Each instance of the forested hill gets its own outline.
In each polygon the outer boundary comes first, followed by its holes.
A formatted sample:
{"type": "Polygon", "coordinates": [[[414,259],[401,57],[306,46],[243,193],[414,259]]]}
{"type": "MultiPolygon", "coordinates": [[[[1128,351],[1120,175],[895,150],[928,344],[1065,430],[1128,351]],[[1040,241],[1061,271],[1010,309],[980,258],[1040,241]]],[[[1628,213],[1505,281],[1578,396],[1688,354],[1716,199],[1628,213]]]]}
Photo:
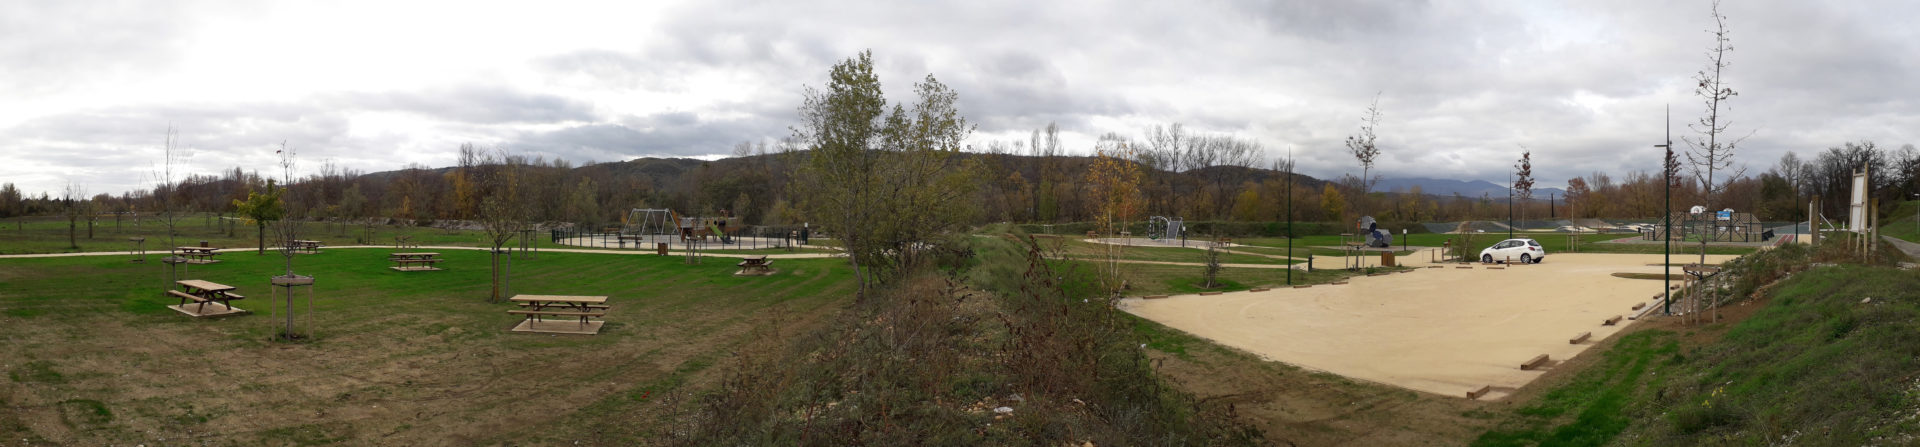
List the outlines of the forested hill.
{"type": "MultiPolygon", "coordinates": [[[[627,209],[639,207],[671,208],[699,214],[725,209],[754,223],[787,223],[800,218],[787,188],[796,163],[804,161],[805,153],[748,155],[709,161],[685,158],[642,158],[574,167],[563,162],[526,161],[533,182],[527,185],[543,209],[542,220],[605,222],[615,220],[627,209]],[[596,207],[584,207],[583,179],[596,207]],[[596,219],[578,219],[572,215],[592,210],[596,219]]],[[[1085,174],[1095,157],[962,153],[957,156],[977,163],[981,186],[975,202],[956,205],[979,207],[979,221],[1082,221],[1092,218],[1092,204],[1087,202],[1085,174]]],[[[1284,173],[1268,169],[1237,166],[1212,166],[1174,173],[1139,164],[1143,174],[1141,189],[1147,214],[1187,216],[1191,219],[1221,219],[1233,217],[1235,201],[1259,201],[1272,206],[1242,207],[1242,218],[1277,219],[1285,191],[1284,173]]],[[[333,191],[358,183],[366,202],[361,213],[417,218],[452,218],[460,214],[455,167],[386,171],[327,181],[316,178],[303,183],[318,183],[333,191]]],[[[1316,218],[1326,181],[1296,174],[1293,187],[1303,220],[1316,218]]],[[[344,193],[330,191],[324,195],[336,198],[344,193]]]]}

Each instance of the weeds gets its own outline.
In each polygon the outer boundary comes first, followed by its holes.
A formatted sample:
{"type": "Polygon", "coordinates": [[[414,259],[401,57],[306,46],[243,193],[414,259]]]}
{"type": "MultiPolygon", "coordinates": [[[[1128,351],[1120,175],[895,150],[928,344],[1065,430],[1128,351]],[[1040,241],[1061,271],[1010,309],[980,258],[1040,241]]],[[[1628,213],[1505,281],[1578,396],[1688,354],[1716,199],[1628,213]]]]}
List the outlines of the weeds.
{"type": "Polygon", "coordinates": [[[739,356],[742,366],[694,403],[690,427],[673,440],[682,445],[1055,445],[1091,441],[1098,445],[1209,445],[1253,443],[1258,434],[1231,424],[1230,409],[1203,411],[1190,398],[1168,388],[1154,373],[1131,328],[1089,272],[1059,267],[1073,263],[1049,259],[1048,248],[1032,237],[973,239],[968,255],[941,255],[950,260],[890,282],[871,299],[850,307],[831,325],[768,357],[739,356]]]}

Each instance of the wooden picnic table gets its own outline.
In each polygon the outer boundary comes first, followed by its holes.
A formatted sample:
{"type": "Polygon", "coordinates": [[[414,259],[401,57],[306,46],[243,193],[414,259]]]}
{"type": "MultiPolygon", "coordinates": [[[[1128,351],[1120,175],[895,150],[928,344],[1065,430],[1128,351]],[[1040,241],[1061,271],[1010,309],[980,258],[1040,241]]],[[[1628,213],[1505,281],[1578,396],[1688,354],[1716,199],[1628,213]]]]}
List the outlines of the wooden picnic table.
{"type": "Polygon", "coordinates": [[[397,264],[392,269],[399,271],[427,271],[442,270],[433,265],[443,260],[436,257],[440,254],[436,252],[406,252],[404,253],[391,253],[389,259],[397,264]]]}
{"type": "Polygon", "coordinates": [[[742,269],[735,274],[737,275],[764,274],[768,274],[772,273],[771,267],[772,261],[768,260],[766,255],[750,256],[741,259],[743,260],[735,265],[742,269]]]}
{"type": "Polygon", "coordinates": [[[246,298],[241,295],[233,292],[235,287],[203,280],[191,279],[175,281],[182,290],[169,290],[168,295],[181,299],[181,303],[173,307],[177,310],[197,317],[222,315],[243,312],[231,306],[231,301],[246,298]],[[215,309],[215,313],[208,313],[205,306],[210,303],[217,304],[221,307],[215,309]],[[191,311],[185,309],[189,301],[199,304],[197,308],[191,311]]]}
{"type": "Polygon", "coordinates": [[[313,240],[295,240],[293,244],[294,250],[309,253],[319,253],[319,250],[323,245],[321,241],[313,240]]]}
{"type": "Polygon", "coordinates": [[[212,258],[217,255],[221,248],[209,247],[190,247],[175,247],[174,254],[188,259],[187,263],[196,264],[209,264],[221,262],[212,258]]]}
{"type": "Polygon", "coordinates": [[[596,334],[605,321],[592,321],[591,318],[603,318],[610,307],[606,304],[608,296],[526,295],[516,295],[509,300],[516,303],[523,309],[509,310],[507,313],[526,316],[526,320],[514,328],[513,332],[529,332],[583,334],[596,334]],[[579,321],[577,326],[568,324],[543,321],[545,317],[577,317],[579,321]]]}

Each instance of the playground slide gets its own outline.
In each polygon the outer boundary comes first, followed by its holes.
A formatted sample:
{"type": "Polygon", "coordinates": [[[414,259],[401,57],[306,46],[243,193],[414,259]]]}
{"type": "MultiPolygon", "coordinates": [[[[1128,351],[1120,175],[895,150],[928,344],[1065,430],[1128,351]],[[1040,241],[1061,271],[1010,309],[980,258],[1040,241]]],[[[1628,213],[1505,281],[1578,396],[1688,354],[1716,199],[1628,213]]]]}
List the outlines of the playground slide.
{"type": "Polygon", "coordinates": [[[730,236],[728,235],[712,222],[708,222],[708,228],[711,233],[720,239],[723,244],[731,244],[730,236]]]}

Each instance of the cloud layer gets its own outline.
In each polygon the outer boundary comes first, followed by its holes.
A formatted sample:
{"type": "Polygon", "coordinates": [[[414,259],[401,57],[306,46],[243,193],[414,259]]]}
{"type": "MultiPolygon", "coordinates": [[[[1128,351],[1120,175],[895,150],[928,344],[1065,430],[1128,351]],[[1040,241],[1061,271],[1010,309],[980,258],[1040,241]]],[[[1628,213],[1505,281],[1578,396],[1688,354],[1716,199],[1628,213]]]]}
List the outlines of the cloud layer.
{"type": "MultiPolygon", "coordinates": [[[[1308,174],[1327,178],[1359,170],[1340,144],[1376,96],[1383,114],[1379,171],[1389,176],[1503,180],[1523,146],[1532,150],[1543,187],[1594,171],[1655,170],[1668,106],[1677,138],[1703,109],[1690,90],[1711,39],[1707,2],[1563,2],[1241,1],[1209,2],[823,2],[557,3],[532,7],[477,6],[462,2],[394,6],[379,2],[155,5],[111,2],[30,2],[0,6],[0,92],[0,179],[34,192],[53,191],[71,180],[97,192],[116,192],[147,185],[166,129],[173,126],[193,153],[189,169],[206,174],[235,166],[266,170],[282,140],[308,158],[363,171],[450,164],[461,142],[583,162],[650,156],[717,156],[739,142],[788,136],[805,85],[821,85],[830,64],[871,48],[890,99],[908,100],[912,84],[930,73],[960,93],[962,113],[981,126],[972,143],[1025,138],[1028,131],[1057,121],[1070,151],[1085,152],[1103,132],[1137,137],[1148,125],[1178,122],[1200,131],[1233,133],[1262,142],[1275,158],[1290,149],[1308,174]]],[[[1863,138],[1894,147],[1916,140],[1920,32],[1903,22],[1920,11],[1910,2],[1817,3],[1762,1],[1723,4],[1736,49],[1726,78],[1739,93],[1726,113],[1745,140],[1737,160],[1761,172],[1786,151],[1809,152],[1863,138]]]]}

